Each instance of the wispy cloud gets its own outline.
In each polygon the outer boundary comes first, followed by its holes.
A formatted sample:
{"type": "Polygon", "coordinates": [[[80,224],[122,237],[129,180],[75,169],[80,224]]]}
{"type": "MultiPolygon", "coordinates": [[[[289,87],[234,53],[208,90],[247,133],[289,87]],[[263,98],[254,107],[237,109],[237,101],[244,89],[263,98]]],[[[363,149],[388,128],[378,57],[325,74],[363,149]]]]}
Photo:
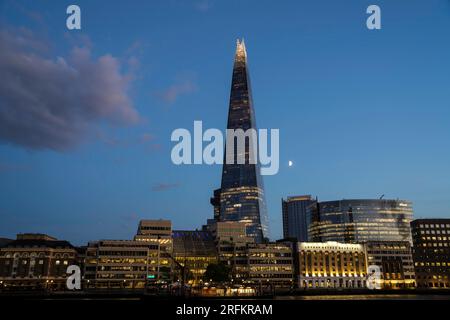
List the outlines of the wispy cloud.
{"type": "Polygon", "coordinates": [[[155,95],[167,104],[171,104],[175,103],[179,96],[195,92],[198,88],[196,83],[191,79],[186,79],[181,81],[178,81],[171,85],[167,88],[161,91],[156,92],[155,95]]]}
{"type": "Polygon", "coordinates": [[[147,132],[148,133],[143,133],[140,137],[140,142],[143,143],[147,143],[154,140],[155,138],[156,137],[152,134],[147,132]]]}
{"type": "Polygon", "coordinates": [[[179,183],[159,183],[152,187],[152,191],[157,192],[165,191],[179,187],[179,183]]]}
{"type": "Polygon", "coordinates": [[[150,152],[151,153],[161,151],[162,147],[162,145],[161,144],[157,142],[156,136],[150,133],[143,133],[140,138],[139,142],[144,148],[146,152],[150,152]]]}
{"type": "Polygon", "coordinates": [[[198,11],[205,12],[209,11],[212,7],[213,5],[213,1],[211,0],[200,0],[195,2],[195,7],[198,11]]]}

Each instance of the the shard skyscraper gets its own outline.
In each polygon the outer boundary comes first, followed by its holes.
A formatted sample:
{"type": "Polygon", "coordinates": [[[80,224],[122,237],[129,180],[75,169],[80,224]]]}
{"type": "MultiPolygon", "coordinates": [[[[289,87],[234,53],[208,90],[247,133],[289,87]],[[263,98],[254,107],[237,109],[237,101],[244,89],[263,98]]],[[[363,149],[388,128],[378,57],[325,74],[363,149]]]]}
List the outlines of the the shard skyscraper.
{"type": "MultiPolygon", "coordinates": [[[[224,161],[222,174],[221,189],[215,191],[214,198],[210,201],[215,207],[215,219],[221,221],[236,221],[245,222],[247,226],[247,235],[252,237],[259,243],[269,237],[268,230],[268,221],[263,182],[260,173],[260,167],[258,163],[250,163],[249,158],[249,140],[246,138],[245,163],[241,164],[234,163],[230,164],[224,161]]],[[[244,41],[237,40],[237,45],[234,62],[229,107],[227,129],[241,129],[245,131],[251,128],[256,129],[255,114],[253,106],[251,88],[247,60],[247,55],[244,41]]],[[[237,159],[237,143],[235,143],[234,150],[225,150],[225,159],[227,153],[233,152],[234,159],[237,159]]]]}

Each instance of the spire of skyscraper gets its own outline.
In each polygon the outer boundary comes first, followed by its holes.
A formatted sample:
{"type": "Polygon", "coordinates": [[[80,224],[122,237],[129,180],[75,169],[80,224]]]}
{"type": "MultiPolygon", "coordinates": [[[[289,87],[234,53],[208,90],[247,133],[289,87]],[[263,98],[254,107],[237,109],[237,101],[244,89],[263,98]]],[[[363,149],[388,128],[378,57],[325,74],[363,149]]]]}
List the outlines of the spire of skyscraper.
{"type": "Polygon", "coordinates": [[[237,44],[236,49],[235,60],[239,59],[240,61],[241,59],[246,62],[247,56],[247,54],[244,39],[241,40],[237,39],[237,44]]]}

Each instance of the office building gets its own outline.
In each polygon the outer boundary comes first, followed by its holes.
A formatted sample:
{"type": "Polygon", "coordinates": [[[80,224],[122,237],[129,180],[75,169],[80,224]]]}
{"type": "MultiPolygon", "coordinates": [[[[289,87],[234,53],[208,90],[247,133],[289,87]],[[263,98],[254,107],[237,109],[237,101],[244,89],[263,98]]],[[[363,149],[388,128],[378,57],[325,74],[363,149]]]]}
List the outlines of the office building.
{"type": "MultiPolygon", "coordinates": [[[[191,285],[197,285],[201,283],[204,274],[208,265],[214,263],[218,263],[218,257],[214,237],[210,231],[197,231],[174,230],[172,235],[173,237],[173,258],[181,265],[185,268],[185,282],[191,285]]],[[[181,281],[182,277],[180,267],[174,267],[174,272],[176,277],[181,281]]]]}
{"type": "Polygon", "coordinates": [[[248,283],[250,283],[256,287],[269,287],[273,290],[280,289],[289,289],[293,287],[294,272],[292,244],[288,242],[279,242],[275,243],[248,244],[247,248],[248,252],[248,283]]]}
{"type": "Polygon", "coordinates": [[[248,236],[246,230],[246,225],[244,222],[240,222],[226,221],[222,222],[218,221],[211,225],[211,232],[213,236],[217,241],[238,242],[252,242],[254,239],[248,236]]]}
{"type": "Polygon", "coordinates": [[[380,289],[412,289],[416,287],[413,259],[412,258],[411,244],[407,241],[380,241],[376,242],[369,242],[365,243],[367,262],[368,266],[375,265],[379,267],[380,273],[379,282],[380,289]]]}
{"type": "Polygon", "coordinates": [[[87,289],[144,289],[171,281],[171,268],[172,262],[170,258],[161,255],[161,246],[157,243],[144,241],[122,240],[102,240],[94,242],[90,242],[86,248],[85,261],[85,271],[84,273],[85,285],[87,289]]]}
{"type": "Polygon", "coordinates": [[[242,222],[236,222],[228,221],[226,222],[216,222],[211,227],[211,231],[215,239],[219,261],[224,263],[231,268],[231,277],[235,282],[241,282],[248,277],[248,256],[247,245],[253,243],[254,243],[254,238],[246,236],[246,224],[242,222]]]}
{"type": "Polygon", "coordinates": [[[369,241],[408,241],[412,244],[410,224],[413,216],[413,211],[411,202],[404,200],[393,200],[377,199],[373,200],[363,199],[353,199],[349,200],[329,201],[314,203],[307,208],[311,217],[311,224],[309,228],[309,237],[311,241],[318,242],[336,241],[342,243],[363,243],[369,241]]]}
{"type": "Polygon", "coordinates": [[[137,233],[134,239],[138,241],[140,240],[147,241],[145,240],[162,239],[170,239],[172,235],[172,224],[170,220],[164,220],[161,219],[157,220],[141,220],[139,223],[137,233]]]}
{"type": "Polygon", "coordinates": [[[169,220],[164,220],[160,219],[158,220],[141,220],[139,223],[137,233],[134,238],[135,241],[144,241],[148,243],[154,244],[159,246],[159,250],[161,257],[170,259],[170,255],[173,249],[172,232],[172,222],[169,220]]]}
{"type": "Polygon", "coordinates": [[[450,219],[418,219],[411,222],[413,245],[413,257],[416,276],[417,286],[421,288],[439,289],[450,288],[450,219]]]}
{"type": "Polygon", "coordinates": [[[288,197],[286,200],[282,199],[282,210],[283,232],[283,238],[292,238],[299,242],[308,242],[308,228],[310,224],[309,218],[307,215],[307,209],[313,202],[310,195],[304,195],[300,196],[296,196],[288,197]]]}

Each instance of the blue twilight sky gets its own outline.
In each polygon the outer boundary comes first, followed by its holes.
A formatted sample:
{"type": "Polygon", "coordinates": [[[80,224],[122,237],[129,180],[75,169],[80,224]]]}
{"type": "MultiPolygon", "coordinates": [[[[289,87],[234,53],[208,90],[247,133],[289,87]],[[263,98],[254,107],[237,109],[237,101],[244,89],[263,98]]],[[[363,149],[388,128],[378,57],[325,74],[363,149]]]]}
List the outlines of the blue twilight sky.
{"type": "Polygon", "coordinates": [[[349,198],[399,198],[414,201],[415,217],[450,217],[450,2],[446,0],[410,1],[335,1],[215,1],[211,0],[175,1],[22,1],[0,0],[0,143],[0,237],[13,237],[20,232],[43,232],[79,244],[102,238],[132,238],[139,219],[167,218],[172,220],[175,229],[198,229],[213,213],[208,200],[214,189],[220,186],[221,166],[174,166],[170,160],[171,132],[177,128],[192,129],[194,120],[203,120],[204,127],[225,129],[235,41],[244,36],[247,48],[258,128],[280,128],[280,171],[276,176],[264,176],[272,240],[281,237],[281,198],[289,195],[312,194],[322,200],[349,198]],[[81,7],[82,31],[68,31],[65,25],[67,6],[73,2],[81,7]],[[366,28],[366,7],[377,3],[382,9],[382,30],[371,31],[366,28]]]}

